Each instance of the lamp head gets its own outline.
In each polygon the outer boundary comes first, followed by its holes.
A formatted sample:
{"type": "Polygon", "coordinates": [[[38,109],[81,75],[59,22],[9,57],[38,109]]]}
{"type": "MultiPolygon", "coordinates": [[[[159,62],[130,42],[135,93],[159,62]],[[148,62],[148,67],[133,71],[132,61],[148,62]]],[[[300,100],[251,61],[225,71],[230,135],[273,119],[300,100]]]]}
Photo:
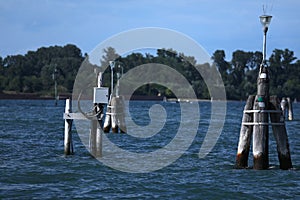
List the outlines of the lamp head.
{"type": "Polygon", "coordinates": [[[115,66],[115,62],[113,61],[109,61],[109,64],[111,68],[111,70],[113,70],[115,66]]]}
{"type": "Polygon", "coordinates": [[[272,16],[268,15],[264,15],[260,16],[260,21],[263,26],[263,28],[266,32],[267,31],[271,21],[272,16]]]}

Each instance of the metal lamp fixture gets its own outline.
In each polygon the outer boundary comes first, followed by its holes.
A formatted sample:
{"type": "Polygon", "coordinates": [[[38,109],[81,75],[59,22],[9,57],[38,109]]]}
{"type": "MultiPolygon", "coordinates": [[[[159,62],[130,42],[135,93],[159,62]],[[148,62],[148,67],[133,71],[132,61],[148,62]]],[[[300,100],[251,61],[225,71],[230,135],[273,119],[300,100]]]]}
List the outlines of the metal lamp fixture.
{"type": "Polygon", "coordinates": [[[273,16],[267,15],[262,15],[261,17],[260,15],[260,20],[262,25],[263,25],[264,28],[268,28],[269,25],[271,21],[272,17],[273,16]]]}
{"type": "Polygon", "coordinates": [[[265,63],[266,59],[266,36],[268,29],[269,26],[272,18],[272,16],[268,15],[263,15],[261,16],[260,17],[260,21],[263,26],[264,35],[263,44],[263,63],[265,63]]]}

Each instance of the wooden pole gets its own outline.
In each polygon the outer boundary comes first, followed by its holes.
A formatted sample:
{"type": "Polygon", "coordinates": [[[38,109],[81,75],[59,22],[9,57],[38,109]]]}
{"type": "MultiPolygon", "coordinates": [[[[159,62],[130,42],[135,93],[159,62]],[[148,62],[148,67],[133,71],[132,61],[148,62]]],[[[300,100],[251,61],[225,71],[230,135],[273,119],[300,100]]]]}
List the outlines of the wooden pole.
{"type": "Polygon", "coordinates": [[[102,117],[103,107],[105,107],[101,104],[97,104],[97,118],[98,122],[96,136],[96,157],[102,157],[102,127],[103,129],[102,122],[102,117]]]}
{"type": "Polygon", "coordinates": [[[105,116],[105,119],[104,123],[103,128],[104,133],[109,133],[109,132],[111,128],[111,110],[110,105],[111,107],[111,101],[109,101],[109,105],[108,103],[106,114],[107,113],[105,116]]]}
{"type": "MultiPolygon", "coordinates": [[[[93,120],[93,124],[92,126],[95,132],[95,137],[92,139],[96,140],[91,144],[95,145],[92,150],[93,152],[94,157],[102,157],[102,131],[103,127],[102,123],[103,113],[104,104],[98,102],[100,102],[104,99],[99,99],[95,98],[94,103],[94,113],[97,119],[97,121],[95,120],[93,120]],[[96,128],[96,132],[95,130],[96,128]],[[97,102],[99,103],[96,103],[97,102]]],[[[100,72],[99,71],[97,83],[98,81],[97,87],[100,88],[102,87],[102,82],[103,84],[102,77],[102,72],[100,72]]]]}
{"type": "MultiPolygon", "coordinates": [[[[97,137],[96,139],[97,131],[97,120],[93,119],[91,121],[90,138],[90,152],[95,158],[97,155],[96,153],[97,151],[96,141],[97,137]]],[[[94,104],[93,114],[96,115],[97,111],[97,104],[94,104]]]]}
{"type": "Polygon", "coordinates": [[[290,97],[287,97],[288,112],[288,120],[293,120],[293,113],[292,102],[290,97]]]}
{"type": "Polygon", "coordinates": [[[286,115],[287,109],[286,111],[287,105],[287,101],[285,97],[283,97],[280,104],[283,116],[283,117],[285,121],[286,115]]]}
{"type": "MultiPolygon", "coordinates": [[[[269,165],[268,148],[269,133],[268,132],[268,113],[264,112],[254,112],[254,123],[253,132],[253,169],[268,169],[269,165]]],[[[257,93],[254,104],[254,110],[268,110],[269,98],[269,83],[268,72],[267,67],[262,64],[260,67],[259,75],[257,83],[257,93]]]]}
{"type": "Polygon", "coordinates": [[[119,96],[118,99],[118,108],[117,112],[119,113],[118,118],[118,122],[121,133],[126,133],[127,131],[126,125],[125,122],[125,105],[123,96],[119,96]]]}
{"type": "MultiPolygon", "coordinates": [[[[236,159],[236,168],[238,168],[239,169],[248,167],[248,159],[249,155],[251,138],[253,129],[253,126],[251,125],[246,125],[242,124],[240,132],[240,135],[238,147],[236,159]]],[[[253,122],[253,113],[247,112],[245,111],[250,110],[252,110],[253,106],[254,98],[255,97],[254,95],[250,95],[248,98],[248,99],[244,108],[244,112],[242,120],[242,123],[246,123],[253,122]]]]}
{"type": "Polygon", "coordinates": [[[270,113],[270,116],[272,124],[272,128],[275,140],[276,140],[277,146],[278,157],[280,165],[280,169],[286,170],[292,168],[292,163],[290,153],[288,138],[286,129],[282,112],[280,111],[279,104],[279,100],[276,96],[272,96],[270,99],[270,105],[273,108],[271,109],[279,112],[270,113]]]}
{"type": "Polygon", "coordinates": [[[96,157],[102,157],[102,131],[101,127],[98,126],[97,130],[96,141],[96,157]]]}
{"type": "Polygon", "coordinates": [[[117,108],[118,104],[117,99],[116,97],[112,97],[111,104],[111,122],[112,132],[114,133],[118,133],[118,129],[117,116],[118,112],[117,114],[117,108]]]}
{"type": "MultiPolygon", "coordinates": [[[[65,119],[65,123],[64,138],[64,154],[67,155],[73,154],[72,139],[72,119],[65,119]]],[[[71,103],[70,99],[66,99],[65,112],[66,113],[71,113],[71,103]]]]}

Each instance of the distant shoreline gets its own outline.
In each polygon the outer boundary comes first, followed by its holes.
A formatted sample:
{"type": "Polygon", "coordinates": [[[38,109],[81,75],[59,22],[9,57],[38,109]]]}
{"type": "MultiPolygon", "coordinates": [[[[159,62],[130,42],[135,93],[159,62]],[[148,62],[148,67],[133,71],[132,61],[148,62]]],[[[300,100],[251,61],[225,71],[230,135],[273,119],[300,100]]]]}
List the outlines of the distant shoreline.
{"type": "MultiPolygon", "coordinates": [[[[54,96],[49,96],[43,95],[36,93],[18,93],[12,92],[10,93],[0,93],[0,100],[54,100],[54,96]]],[[[125,96],[126,101],[127,100],[142,101],[158,101],[177,102],[193,102],[200,101],[209,102],[212,100],[208,99],[179,99],[173,98],[165,99],[164,101],[164,98],[160,96],[147,96],[139,95],[135,95],[130,97],[129,96],[125,96]]],[[[72,98],[72,94],[67,93],[65,94],[60,94],[59,96],[59,100],[64,100],[70,98],[72,98]]],[[[235,100],[226,100],[229,101],[237,101],[235,100]]]]}
{"type": "MultiPolygon", "coordinates": [[[[49,96],[45,96],[35,93],[0,93],[0,100],[24,100],[28,99],[29,100],[54,100],[54,97],[49,96]]],[[[59,97],[60,101],[61,100],[71,97],[71,94],[67,94],[59,97]]]]}
{"type": "MultiPolygon", "coordinates": [[[[54,100],[54,96],[47,96],[35,93],[17,93],[13,92],[11,93],[0,93],[0,100],[27,100],[25,99],[32,100],[54,100]]],[[[157,96],[149,96],[135,95],[131,97],[125,97],[125,99],[129,98],[131,100],[141,100],[163,101],[163,97],[157,96]]],[[[72,94],[60,94],[59,96],[59,100],[64,100],[72,97],[72,94]]]]}

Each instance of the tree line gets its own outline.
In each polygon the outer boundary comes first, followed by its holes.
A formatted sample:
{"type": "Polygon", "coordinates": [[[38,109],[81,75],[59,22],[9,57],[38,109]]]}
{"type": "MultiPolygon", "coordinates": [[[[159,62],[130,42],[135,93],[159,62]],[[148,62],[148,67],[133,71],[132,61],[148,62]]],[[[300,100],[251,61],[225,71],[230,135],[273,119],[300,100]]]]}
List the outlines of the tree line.
{"type": "MultiPolygon", "coordinates": [[[[221,74],[226,88],[226,92],[228,99],[240,100],[241,99],[245,100],[248,95],[256,93],[257,86],[256,83],[260,65],[262,60],[262,52],[246,52],[239,50],[233,52],[231,61],[225,61],[225,52],[221,50],[214,51],[213,58],[221,74]]],[[[294,56],[294,52],[287,49],[282,50],[280,49],[274,49],[267,62],[269,69],[270,83],[270,95],[276,95],[280,97],[290,97],[293,99],[300,99],[300,81],[299,77],[300,73],[300,61],[294,56]]]]}
{"type": "Polygon", "coordinates": [[[38,93],[48,95],[52,95],[54,88],[54,77],[58,84],[58,90],[62,93],[72,92],[73,84],[75,78],[78,70],[84,58],[79,48],[74,45],[69,44],[62,47],[60,46],[42,47],[34,51],[29,51],[24,55],[14,55],[5,57],[4,59],[0,57],[0,92],[7,91],[11,91],[27,93],[38,93]]]}
{"type": "MultiPolygon", "coordinates": [[[[16,55],[0,58],[0,92],[5,92],[9,91],[44,94],[52,95],[54,90],[54,82],[53,78],[56,78],[59,93],[71,93],[77,72],[87,55],[83,55],[80,49],[74,45],[69,44],[64,46],[58,46],[44,47],[40,48],[35,51],[29,51],[24,55],[16,55]]],[[[135,52],[125,56],[119,56],[111,46],[104,50],[105,54],[102,58],[101,63],[102,66],[108,66],[111,59],[113,57],[117,66],[121,65],[124,73],[136,66],[148,63],[160,63],[172,67],[185,77],[192,86],[198,98],[210,98],[209,92],[203,79],[196,68],[200,66],[203,71],[209,71],[212,66],[203,64],[199,66],[195,58],[191,56],[169,49],[158,49],[156,55],[148,53],[135,52]]],[[[233,52],[231,61],[226,60],[225,50],[217,50],[211,55],[217,69],[221,74],[226,90],[227,99],[234,100],[245,100],[251,94],[255,94],[256,90],[256,83],[258,72],[262,59],[262,53],[257,51],[255,52],[247,52],[240,50],[233,52]]],[[[277,95],[281,97],[285,96],[300,99],[300,61],[294,55],[293,51],[286,49],[275,49],[272,53],[268,60],[269,71],[270,75],[270,95],[277,95]]],[[[155,95],[159,94],[168,97],[174,97],[174,94],[169,89],[157,84],[147,84],[135,90],[137,95],[155,95]]],[[[110,83],[110,68],[108,67],[104,72],[104,82],[108,87],[110,83]]],[[[90,66],[97,67],[95,65],[90,66]]]]}

